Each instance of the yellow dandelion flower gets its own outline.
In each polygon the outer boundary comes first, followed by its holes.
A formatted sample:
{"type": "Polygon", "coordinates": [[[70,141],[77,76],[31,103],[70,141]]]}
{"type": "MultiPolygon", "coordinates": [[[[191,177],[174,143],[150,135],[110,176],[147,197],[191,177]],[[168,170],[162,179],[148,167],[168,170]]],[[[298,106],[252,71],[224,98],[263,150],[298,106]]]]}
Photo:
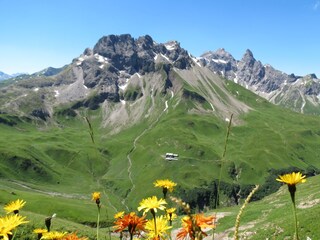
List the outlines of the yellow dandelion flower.
{"type": "Polygon", "coordinates": [[[101,193],[99,192],[93,192],[92,195],[92,200],[95,201],[100,200],[101,196],[101,193]]]}
{"type": "Polygon", "coordinates": [[[24,220],[27,217],[23,217],[19,215],[8,215],[4,217],[1,217],[0,220],[0,235],[4,240],[8,240],[10,235],[12,236],[12,230],[16,228],[16,227],[20,225],[29,222],[24,220]]]}
{"type": "Polygon", "coordinates": [[[299,239],[298,232],[298,222],[297,217],[295,204],[295,200],[296,184],[306,182],[306,176],[301,174],[300,172],[291,172],[293,173],[285,174],[276,179],[278,181],[287,184],[291,199],[292,202],[295,228],[295,239],[299,239]]]}
{"type": "Polygon", "coordinates": [[[93,192],[92,195],[92,201],[95,201],[98,207],[99,209],[100,207],[100,203],[101,193],[99,192],[93,192]]]}
{"type": "Polygon", "coordinates": [[[122,218],[123,217],[125,212],[123,211],[116,213],[114,216],[115,219],[122,218]]]}
{"type": "Polygon", "coordinates": [[[20,209],[24,206],[26,202],[24,200],[16,199],[18,200],[14,201],[11,202],[6,205],[5,205],[4,209],[7,213],[8,214],[12,212],[16,214],[18,213],[20,209]]]}
{"type": "Polygon", "coordinates": [[[166,217],[170,224],[170,226],[172,225],[172,221],[177,218],[177,214],[174,212],[176,212],[176,208],[168,208],[170,209],[166,209],[166,217]]]}
{"type": "Polygon", "coordinates": [[[169,208],[167,209],[166,210],[167,215],[168,214],[175,213],[176,212],[176,208],[169,208]]]}
{"type": "Polygon", "coordinates": [[[142,211],[140,210],[144,209],[144,214],[149,211],[153,214],[158,211],[157,210],[157,209],[164,210],[165,208],[165,206],[164,205],[168,203],[163,199],[162,198],[158,200],[156,196],[153,196],[146,199],[143,199],[140,203],[138,209],[138,211],[142,211]]]}
{"type": "Polygon", "coordinates": [[[148,232],[147,233],[147,239],[166,239],[167,234],[167,230],[168,230],[173,227],[168,225],[168,220],[162,216],[158,216],[160,217],[156,217],[156,222],[155,224],[154,219],[148,220],[148,222],[146,224],[145,228],[148,232]]]}
{"type": "Polygon", "coordinates": [[[168,179],[164,179],[166,180],[156,180],[156,182],[154,182],[154,186],[156,187],[165,188],[171,192],[172,192],[174,188],[177,184],[172,181],[168,179]]]}
{"type": "Polygon", "coordinates": [[[277,181],[282,182],[288,185],[293,186],[294,186],[299,183],[303,183],[306,182],[306,176],[301,174],[300,172],[292,172],[294,173],[285,174],[276,179],[277,181]]]}
{"type": "Polygon", "coordinates": [[[154,186],[157,187],[163,188],[162,189],[164,198],[166,198],[167,193],[168,191],[172,192],[174,188],[177,184],[168,179],[164,179],[166,180],[156,180],[156,182],[154,182],[154,186]]]}
{"type": "Polygon", "coordinates": [[[42,238],[41,236],[41,240],[43,239],[50,240],[62,240],[67,233],[65,232],[52,231],[52,232],[43,233],[42,238]]]}

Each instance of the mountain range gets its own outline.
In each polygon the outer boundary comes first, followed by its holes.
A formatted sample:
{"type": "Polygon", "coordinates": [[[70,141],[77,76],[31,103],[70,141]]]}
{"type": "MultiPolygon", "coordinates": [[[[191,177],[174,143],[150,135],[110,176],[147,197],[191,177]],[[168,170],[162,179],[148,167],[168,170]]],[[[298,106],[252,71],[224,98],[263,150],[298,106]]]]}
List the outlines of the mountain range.
{"type": "MultiPolygon", "coordinates": [[[[101,103],[105,100],[113,102],[119,102],[128,96],[120,96],[126,86],[127,82],[134,74],[143,75],[157,71],[156,67],[161,63],[180,70],[188,70],[194,68],[199,68],[205,71],[210,70],[216,75],[234,82],[275,104],[286,107],[298,112],[312,114],[319,114],[320,81],[315,74],[310,74],[303,77],[285,73],[275,69],[270,65],[264,65],[259,61],[255,59],[251,51],[247,50],[241,60],[235,60],[232,55],[223,49],[207,52],[196,58],[191,55],[176,41],[172,41],[162,44],[155,43],[152,38],[148,35],[135,39],[128,34],[118,36],[112,35],[101,38],[93,49],[87,49],[78,57],[74,59],[72,63],[61,68],[54,68],[50,67],[34,74],[20,77],[18,86],[28,85],[27,89],[42,87],[51,87],[51,94],[60,95],[54,100],[59,102],[78,101],[85,99],[93,89],[98,91],[94,101],[101,103]],[[61,96],[58,88],[63,88],[61,96]],[[104,89],[96,90],[103,85],[104,89]]],[[[45,111],[47,115],[51,114],[48,102],[41,111],[45,111]]],[[[3,78],[15,77],[1,73],[3,78]]]]}
{"type": "Polygon", "coordinates": [[[217,198],[213,189],[217,187],[217,180],[221,175],[224,197],[220,200],[225,204],[237,203],[239,196],[244,198],[253,184],[262,184],[260,196],[264,196],[280,186],[274,180],[277,174],[294,169],[298,169],[310,175],[318,173],[320,151],[319,112],[319,79],[314,75],[300,77],[283,73],[256,60],[248,49],[241,60],[236,60],[223,49],[206,53],[196,59],[176,41],[157,43],[148,35],[135,39],[129,34],[104,36],[91,48],[87,48],[69,64],[61,68],[48,68],[36,73],[9,79],[0,83],[0,165],[0,177],[24,184],[31,184],[33,188],[45,189],[65,193],[82,194],[99,189],[109,196],[109,203],[114,210],[131,209],[145,196],[156,193],[151,182],[161,178],[169,178],[179,183],[177,191],[184,200],[201,209],[205,206],[213,206],[217,198]],[[178,161],[166,161],[166,153],[179,154],[178,161]]]}
{"type": "Polygon", "coordinates": [[[291,108],[293,110],[303,113],[318,113],[320,92],[320,81],[315,74],[310,74],[303,77],[292,74],[289,75],[285,73],[275,69],[270,65],[264,65],[255,59],[251,51],[247,50],[240,61],[235,60],[231,55],[223,49],[220,49],[215,52],[208,52],[202,55],[200,59],[204,62],[204,65],[219,75],[235,82],[261,96],[271,102],[280,105],[291,108]]]}
{"type": "Polygon", "coordinates": [[[16,77],[25,74],[23,73],[17,73],[13,74],[9,75],[11,74],[7,74],[5,73],[0,71],[0,81],[5,80],[7,79],[16,77]]]}

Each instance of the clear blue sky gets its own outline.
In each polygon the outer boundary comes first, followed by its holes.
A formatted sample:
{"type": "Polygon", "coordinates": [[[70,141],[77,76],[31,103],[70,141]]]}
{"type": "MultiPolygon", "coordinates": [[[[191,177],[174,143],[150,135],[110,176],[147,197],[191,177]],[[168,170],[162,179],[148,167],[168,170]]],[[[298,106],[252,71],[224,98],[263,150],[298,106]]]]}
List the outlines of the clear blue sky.
{"type": "Polygon", "coordinates": [[[315,72],[320,79],[320,0],[201,0],[53,0],[0,0],[0,70],[7,73],[24,72],[32,73],[50,66],[55,67],[60,67],[71,62],[73,58],[78,57],[86,47],[92,48],[103,35],[129,33],[136,38],[143,35],[149,34],[156,42],[161,43],[171,40],[176,40],[194,56],[199,56],[206,51],[224,48],[237,59],[241,59],[246,49],[250,49],[253,53],[255,58],[266,64],[271,64],[276,68],[290,74],[304,75],[315,72]]]}

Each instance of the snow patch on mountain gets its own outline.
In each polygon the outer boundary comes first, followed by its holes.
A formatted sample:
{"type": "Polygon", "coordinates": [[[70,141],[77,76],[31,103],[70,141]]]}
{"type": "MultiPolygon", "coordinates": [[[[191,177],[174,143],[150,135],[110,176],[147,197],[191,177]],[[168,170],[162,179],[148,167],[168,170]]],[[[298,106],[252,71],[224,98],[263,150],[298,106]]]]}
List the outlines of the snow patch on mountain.
{"type": "Polygon", "coordinates": [[[176,41],[171,41],[164,44],[164,45],[168,51],[174,51],[176,48],[177,50],[178,44],[176,41]]]}

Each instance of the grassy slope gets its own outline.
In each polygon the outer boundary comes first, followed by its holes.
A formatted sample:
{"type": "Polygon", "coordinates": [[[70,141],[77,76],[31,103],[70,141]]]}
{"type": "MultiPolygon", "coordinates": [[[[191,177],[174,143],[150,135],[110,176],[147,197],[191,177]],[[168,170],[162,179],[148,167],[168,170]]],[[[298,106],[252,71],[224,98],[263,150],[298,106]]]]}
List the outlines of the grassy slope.
{"type": "MultiPolygon", "coordinates": [[[[232,127],[225,163],[235,162],[236,167],[242,169],[239,182],[247,184],[262,183],[267,174],[267,170],[273,168],[277,169],[295,166],[303,169],[310,165],[320,167],[317,159],[320,154],[319,144],[320,138],[318,127],[320,122],[318,118],[299,114],[272,105],[234,84],[229,83],[230,91],[239,91],[239,98],[246,101],[254,110],[242,117],[244,124],[232,127]]],[[[161,177],[168,177],[178,182],[184,187],[191,188],[211,179],[218,178],[220,156],[222,155],[227,124],[211,115],[202,115],[200,119],[196,114],[184,114],[185,110],[183,104],[175,109],[169,108],[169,113],[161,118],[158,124],[152,129],[144,134],[137,143],[137,147],[132,155],[133,163],[133,174],[140,177],[136,179],[138,184],[151,187],[154,180],[161,177]],[[173,162],[165,162],[163,156],[167,152],[180,153],[179,161],[173,162]]],[[[149,195],[155,190],[142,188],[140,192],[136,190],[139,196],[149,195]]],[[[223,173],[224,179],[228,182],[227,169],[223,173]]]]}
{"type": "MultiPolygon", "coordinates": [[[[286,186],[282,186],[279,191],[267,197],[260,201],[250,203],[245,209],[241,218],[240,231],[240,239],[244,238],[245,235],[249,235],[248,239],[293,239],[294,229],[292,206],[290,196],[286,186]]],[[[308,237],[312,239],[320,239],[320,230],[317,225],[316,221],[320,213],[319,200],[320,202],[320,192],[318,187],[320,182],[320,176],[316,176],[308,179],[306,183],[297,186],[296,198],[297,214],[299,225],[299,233],[300,239],[305,239],[308,237]]],[[[218,220],[219,224],[216,233],[220,233],[229,234],[230,237],[233,236],[235,219],[241,206],[233,207],[221,209],[217,212],[227,212],[227,216],[218,220]]]]}

